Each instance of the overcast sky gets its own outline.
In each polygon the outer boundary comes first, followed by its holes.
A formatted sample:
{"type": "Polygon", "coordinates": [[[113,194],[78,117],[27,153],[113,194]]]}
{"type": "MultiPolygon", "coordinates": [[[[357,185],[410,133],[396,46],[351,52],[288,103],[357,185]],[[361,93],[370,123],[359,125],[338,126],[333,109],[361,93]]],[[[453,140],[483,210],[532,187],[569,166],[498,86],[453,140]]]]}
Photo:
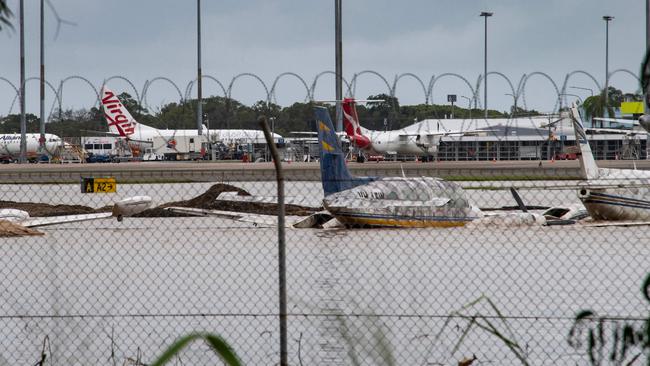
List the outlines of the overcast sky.
{"type": "MultiPolygon", "coordinates": [[[[483,19],[478,15],[482,11],[495,12],[488,22],[488,70],[504,73],[516,87],[523,74],[541,71],[550,75],[560,88],[566,74],[575,70],[586,70],[604,85],[605,61],[605,14],[616,17],[610,24],[610,70],[628,69],[637,75],[645,47],[645,0],[409,0],[400,2],[383,0],[343,0],[343,69],[346,80],[362,70],[373,70],[381,74],[392,84],[396,75],[412,72],[428,84],[432,75],[455,73],[462,75],[474,86],[483,69],[483,19]]],[[[57,88],[62,79],[72,75],[84,76],[98,87],[108,77],[119,75],[126,77],[141,91],[146,80],[164,76],[174,81],[184,94],[187,84],[196,76],[196,2],[191,0],[113,0],[109,1],[51,0],[60,16],[76,25],[62,25],[58,38],[54,39],[56,24],[52,11],[46,12],[46,78],[57,88]]],[[[310,85],[319,72],[334,69],[334,0],[239,0],[207,1],[202,1],[202,73],[215,77],[227,87],[233,77],[241,73],[255,73],[271,88],[275,77],[284,72],[296,72],[310,85]]],[[[18,0],[8,0],[14,16],[15,32],[3,30],[0,36],[0,75],[18,86],[19,65],[18,0]]],[[[39,68],[39,1],[27,0],[26,5],[26,72],[28,77],[37,77],[39,68]]],[[[530,78],[524,93],[527,107],[551,112],[557,94],[550,83],[539,75],[530,78]]],[[[77,80],[65,83],[63,108],[87,108],[93,106],[95,97],[85,83],[77,80]]],[[[489,76],[488,104],[492,109],[507,110],[512,103],[510,87],[501,77],[489,76]]],[[[468,104],[460,95],[471,97],[470,89],[460,79],[446,78],[436,83],[433,94],[434,103],[445,103],[447,94],[458,94],[459,103],[464,106],[468,104]]],[[[233,86],[232,97],[248,104],[266,98],[264,89],[254,78],[243,77],[233,86]]],[[[282,105],[305,100],[306,90],[296,78],[281,78],[276,91],[277,102],[282,105]]],[[[155,110],[165,103],[179,100],[178,93],[168,83],[155,82],[148,93],[148,105],[155,110]]],[[[425,98],[421,87],[413,78],[403,78],[395,91],[402,104],[423,103],[425,98]]],[[[366,74],[358,79],[355,95],[359,98],[388,91],[385,85],[378,77],[366,74]]],[[[618,72],[609,83],[626,92],[636,92],[639,84],[632,76],[618,72]]],[[[320,78],[315,95],[316,99],[334,99],[334,78],[328,75],[320,78]]],[[[14,90],[0,79],[0,115],[7,115],[14,95],[14,90]]],[[[27,83],[27,107],[29,112],[38,112],[38,81],[27,83]]],[[[568,85],[596,89],[594,81],[582,75],[576,75],[568,85]]],[[[221,89],[213,81],[205,80],[204,95],[222,95],[221,89]]],[[[133,94],[128,84],[114,79],[109,87],[133,94]]],[[[584,98],[591,92],[573,88],[566,91],[584,98]]],[[[49,90],[46,102],[48,112],[54,96],[49,90]]],[[[19,111],[16,103],[12,113],[19,111]]]]}

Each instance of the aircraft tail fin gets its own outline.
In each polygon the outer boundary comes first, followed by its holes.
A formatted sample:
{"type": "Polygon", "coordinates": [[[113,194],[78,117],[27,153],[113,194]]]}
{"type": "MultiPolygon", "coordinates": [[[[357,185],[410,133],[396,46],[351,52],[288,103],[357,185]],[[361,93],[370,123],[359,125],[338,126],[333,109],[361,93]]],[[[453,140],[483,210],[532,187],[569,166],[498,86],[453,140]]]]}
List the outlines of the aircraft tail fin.
{"type": "Polygon", "coordinates": [[[576,105],[574,102],[570,110],[570,114],[574,129],[576,138],[576,143],[580,151],[578,154],[583,178],[588,179],[586,180],[599,178],[599,169],[595,161],[584,129],[584,125],[576,105]]]}
{"type": "Polygon", "coordinates": [[[365,129],[360,126],[358,115],[356,109],[356,103],[354,98],[344,98],[342,102],[344,128],[347,135],[353,145],[363,149],[369,147],[371,142],[369,138],[364,135],[365,129]]]}
{"type": "Polygon", "coordinates": [[[320,163],[322,184],[325,196],[357,186],[366,182],[366,180],[355,178],[351,175],[346,165],[345,156],[341,148],[332,122],[327,109],[323,107],[314,107],[316,122],[316,126],[320,148],[320,163]]]}
{"type": "Polygon", "coordinates": [[[120,101],[115,93],[105,86],[102,87],[101,104],[108,127],[110,133],[120,137],[129,138],[137,136],[142,127],[148,127],[138,123],[120,101]]]}

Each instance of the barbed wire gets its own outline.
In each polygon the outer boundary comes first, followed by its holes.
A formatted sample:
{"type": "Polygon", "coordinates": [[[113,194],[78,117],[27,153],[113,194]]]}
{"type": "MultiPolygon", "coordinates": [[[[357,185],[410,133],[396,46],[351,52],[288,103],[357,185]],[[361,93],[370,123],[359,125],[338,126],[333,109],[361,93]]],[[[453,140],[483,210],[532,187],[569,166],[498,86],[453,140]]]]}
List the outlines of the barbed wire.
{"type": "MultiPolygon", "coordinates": [[[[450,78],[460,80],[466,87],[470,97],[469,106],[478,109],[483,108],[482,103],[481,86],[483,82],[483,75],[479,75],[474,86],[465,76],[451,72],[430,76],[428,84],[416,74],[408,72],[395,75],[392,83],[382,74],[373,70],[364,70],[353,74],[351,80],[343,79],[347,96],[353,98],[357,96],[357,88],[364,76],[368,75],[376,77],[385,87],[385,91],[380,91],[394,98],[398,98],[398,86],[401,81],[407,78],[412,78],[420,86],[425,104],[434,104],[434,90],[436,85],[440,80],[450,78]]],[[[99,106],[101,88],[114,80],[120,80],[126,83],[133,92],[135,98],[143,107],[152,110],[148,100],[148,94],[151,90],[153,84],[159,84],[163,81],[170,85],[176,91],[180,104],[190,99],[197,79],[189,81],[184,88],[170,78],[164,76],[160,76],[145,80],[140,91],[130,79],[122,75],[114,75],[105,79],[99,84],[95,84],[85,77],[78,75],[71,75],[59,81],[59,88],[54,88],[52,82],[45,80],[55,97],[52,111],[57,104],[60,111],[63,105],[64,85],[74,80],[84,81],[96,97],[93,107],[99,106]]],[[[595,76],[583,70],[575,70],[568,73],[563,77],[561,86],[547,73],[540,71],[535,71],[523,74],[515,85],[510,77],[499,71],[488,71],[488,77],[499,77],[505,81],[512,96],[514,104],[528,110],[529,103],[526,98],[527,85],[530,78],[541,77],[547,80],[552,88],[549,95],[553,96],[554,104],[548,111],[555,113],[560,110],[563,106],[570,80],[577,75],[583,75],[592,80],[597,91],[602,87],[595,76]]],[[[219,88],[220,93],[216,94],[232,100],[233,92],[238,82],[245,78],[251,78],[257,81],[262,90],[262,100],[267,103],[276,103],[281,78],[292,77],[297,79],[304,88],[305,96],[295,100],[314,101],[317,87],[321,77],[327,75],[336,76],[335,72],[329,70],[318,73],[309,84],[303,76],[293,72],[284,72],[276,76],[270,84],[270,88],[261,76],[250,72],[241,73],[232,77],[227,84],[212,75],[202,75],[203,80],[209,80],[215,82],[219,88]]],[[[16,83],[11,82],[8,78],[0,77],[0,79],[12,89],[15,97],[14,102],[10,104],[7,114],[11,114],[14,109],[15,101],[19,96],[20,91],[16,83]]],[[[609,73],[609,79],[619,74],[624,74],[632,77],[637,82],[641,81],[639,76],[627,69],[617,69],[609,73]]],[[[32,80],[37,78],[31,77],[26,80],[32,80]]]]}

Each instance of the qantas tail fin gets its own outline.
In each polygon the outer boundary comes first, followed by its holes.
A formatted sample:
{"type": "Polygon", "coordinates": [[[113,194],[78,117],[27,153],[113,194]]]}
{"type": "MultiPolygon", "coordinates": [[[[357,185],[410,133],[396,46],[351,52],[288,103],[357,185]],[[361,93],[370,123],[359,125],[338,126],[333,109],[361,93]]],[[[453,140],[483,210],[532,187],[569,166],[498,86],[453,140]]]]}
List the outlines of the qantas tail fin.
{"type": "Polygon", "coordinates": [[[126,138],[133,138],[137,136],[142,127],[149,127],[140,124],[136,121],[120,101],[115,93],[105,86],[102,87],[101,104],[102,105],[105,118],[108,124],[109,132],[114,135],[126,138]]]}
{"type": "Polygon", "coordinates": [[[323,107],[314,107],[316,122],[316,126],[320,148],[320,163],[322,184],[325,196],[357,186],[368,182],[368,179],[360,178],[354,178],[350,173],[345,163],[345,156],[341,148],[327,109],[323,107]]]}
{"type": "Polygon", "coordinates": [[[578,154],[583,177],[588,180],[591,179],[595,179],[599,177],[599,170],[594,159],[584,128],[582,120],[576,105],[575,103],[571,106],[570,114],[574,129],[576,138],[576,142],[580,150],[578,154]]]}
{"type": "Polygon", "coordinates": [[[353,145],[362,149],[369,148],[371,144],[370,139],[364,135],[364,130],[360,125],[358,115],[357,115],[355,99],[351,98],[344,98],[342,102],[344,128],[348,137],[353,145]]]}

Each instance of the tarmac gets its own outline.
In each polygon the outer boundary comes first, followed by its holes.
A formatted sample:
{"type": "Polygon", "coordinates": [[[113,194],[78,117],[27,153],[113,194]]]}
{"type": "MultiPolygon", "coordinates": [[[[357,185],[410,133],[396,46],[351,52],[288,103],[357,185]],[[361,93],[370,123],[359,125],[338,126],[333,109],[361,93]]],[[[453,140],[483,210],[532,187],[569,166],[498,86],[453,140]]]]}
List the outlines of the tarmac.
{"type": "MultiPolygon", "coordinates": [[[[266,181],[275,180],[275,172],[273,163],[211,162],[127,162],[129,163],[61,164],[15,164],[0,166],[0,181],[4,183],[78,183],[82,177],[114,177],[120,182],[153,182],[221,182],[244,181],[266,181]]],[[[433,176],[453,180],[475,180],[580,179],[580,169],[578,160],[564,161],[529,161],[455,161],[433,162],[384,162],[348,163],[348,167],[355,176],[433,176]]],[[[320,170],[318,162],[283,162],[285,180],[320,181],[320,170]]],[[[598,162],[599,167],[629,169],[650,169],[650,161],[609,160],[598,162]]]]}

